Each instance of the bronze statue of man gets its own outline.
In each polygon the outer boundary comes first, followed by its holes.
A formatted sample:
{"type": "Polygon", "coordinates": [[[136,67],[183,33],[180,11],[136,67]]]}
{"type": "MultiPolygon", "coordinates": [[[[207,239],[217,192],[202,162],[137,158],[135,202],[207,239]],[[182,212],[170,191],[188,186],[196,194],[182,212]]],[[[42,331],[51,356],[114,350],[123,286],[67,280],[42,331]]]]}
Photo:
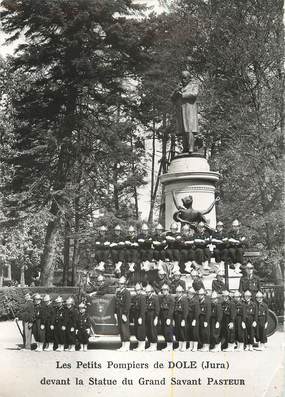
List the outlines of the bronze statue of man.
{"type": "Polygon", "coordinates": [[[177,88],[173,93],[171,98],[174,103],[176,108],[176,112],[178,131],[178,135],[182,135],[183,147],[183,153],[190,153],[194,152],[195,148],[195,138],[198,134],[198,108],[197,99],[199,92],[199,80],[192,78],[189,71],[183,71],[181,75],[181,81],[177,88]]]}

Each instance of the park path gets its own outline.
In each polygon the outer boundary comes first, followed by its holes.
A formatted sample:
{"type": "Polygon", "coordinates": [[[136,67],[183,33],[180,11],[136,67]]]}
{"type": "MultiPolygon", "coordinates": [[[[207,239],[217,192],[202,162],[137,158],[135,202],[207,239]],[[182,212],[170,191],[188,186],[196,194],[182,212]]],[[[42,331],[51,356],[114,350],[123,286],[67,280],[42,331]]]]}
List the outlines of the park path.
{"type": "Polygon", "coordinates": [[[269,340],[268,347],[265,352],[219,353],[194,353],[168,352],[138,353],[134,352],[122,353],[111,350],[90,350],[86,353],[80,352],[68,353],[21,351],[17,350],[17,344],[20,340],[15,323],[11,322],[1,322],[0,327],[0,370],[1,378],[0,397],[63,397],[67,396],[94,397],[187,397],[214,396],[225,397],[283,397],[282,386],[284,379],[284,332],[276,332],[269,340]],[[208,377],[219,379],[245,379],[245,386],[209,386],[205,384],[208,377]],[[188,364],[190,360],[197,361],[198,369],[167,369],[168,361],[186,361],[188,364]],[[127,363],[147,364],[150,369],[130,369],[106,368],[108,361],[115,363],[127,363]],[[170,377],[182,379],[196,379],[201,378],[202,385],[170,385],[170,377]],[[110,386],[100,386],[88,385],[90,377],[101,379],[116,379],[119,384],[110,386]],[[151,379],[165,379],[167,385],[153,386],[137,385],[140,378],[151,379]],[[229,369],[216,369],[202,370],[201,365],[207,361],[229,364],[229,369]],[[49,379],[70,379],[70,385],[41,385],[40,381],[44,378],[49,379]],[[76,361],[101,363],[102,369],[76,369],[76,361]],[[64,362],[71,364],[72,368],[55,368],[58,360],[61,366],[64,362]],[[121,385],[122,380],[126,377],[133,380],[133,385],[121,385]],[[75,377],[83,379],[84,385],[75,385],[75,377]],[[153,369],[154,365],[158,360],[165,368],[153,369]]]}

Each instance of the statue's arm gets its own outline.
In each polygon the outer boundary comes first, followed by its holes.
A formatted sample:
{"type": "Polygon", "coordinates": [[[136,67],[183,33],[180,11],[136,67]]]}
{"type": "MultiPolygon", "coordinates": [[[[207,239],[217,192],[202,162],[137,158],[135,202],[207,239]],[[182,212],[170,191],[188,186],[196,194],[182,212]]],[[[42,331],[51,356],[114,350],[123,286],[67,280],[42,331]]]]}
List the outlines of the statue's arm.
{"type": "Polygon", "coordinates": [[[213,208],[216,202],[218,202],[220,199],[220,197],[217,197],[213,202],[205,211],[201,211],[201,214],[204,215],[208,214],[213,208]]]}
{"type": "Polygon", "coordinates": [[[199,91],[199,85],[196,83],[189,83],[182,91],[182,98],[186,99],[190,99],[194,100],[197,98],[199,91]]]}

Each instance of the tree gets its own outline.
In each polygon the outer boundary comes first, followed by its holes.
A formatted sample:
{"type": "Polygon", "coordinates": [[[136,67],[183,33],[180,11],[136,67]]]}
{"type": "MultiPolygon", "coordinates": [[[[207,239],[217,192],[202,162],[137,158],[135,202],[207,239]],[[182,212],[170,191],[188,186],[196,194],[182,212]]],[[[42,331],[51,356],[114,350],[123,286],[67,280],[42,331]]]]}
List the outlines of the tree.
{"type": "MultiPolygon", "coordinates": [[[[143,61],[140,54],[143,41],[138,32],[137,25],[126,18],[139,9],[126,0],[94,2],[90,0],[58,0],[53,2],[32,0],[24,2],[16,1],[2,1],[4,7],[2,28],[14,41],[22,31],[25,36],[25,43],[18,46],[16,55],[11,61],[11,71],[21,74],[22,81],[17,90],[10,98],[13,114],[13,128],[14,140],[10,153],[4,160],[16,168],[10,183],[6,187],[6,193],[13,193],[8,197],[10,207],[17,213],[22,210],[37,211],[45,206],[49,206],[49,219],[46,230],[44,250],[41,261],[43,285],[51,285],[53,276],[58,237],[62,221],[70,209],[70,195],[79,190],[80,178],[74,183],[73,173],[77,164],[87,161],[92,151],[86,145],[91,135],[86,136],[91,119],[93,128],[96,119],[96,128],[93,132],[92,142],[102,145],[108,145],[109,136],[105,129],[106,123],[112,112],[118,96],[127,90],[122,83],[127,77],[134,76],[136,65],[141,65],[143,61]]],[[[129,106],[126,98],[124,105],[129,106]]]]}

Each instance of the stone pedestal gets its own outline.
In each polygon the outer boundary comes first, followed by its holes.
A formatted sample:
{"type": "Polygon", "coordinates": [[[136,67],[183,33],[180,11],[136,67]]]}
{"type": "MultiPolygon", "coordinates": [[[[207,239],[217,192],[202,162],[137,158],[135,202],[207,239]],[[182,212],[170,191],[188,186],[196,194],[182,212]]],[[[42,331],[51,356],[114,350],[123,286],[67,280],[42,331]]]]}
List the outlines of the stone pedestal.
{"type": "MultiPolygon", "coordinates": [[[[210,168],[207,160],[201,154],[180,154],[172,160],[167,173],[160,177],[160,182],[164,185],[165,201],[165,229],[169,230],[170,226],[173,221],[173,215],[176,209],[172,196],[172,192],[175,191],[178,202],[182,204],[181,199],[188,195],[192,195],[193,199],[193,207],[195,210],[204,211],[211,205],[215,198],[215,185],[219,179],[219,173],[210,171],[210,168]]],[[[215,207],[207,214],[205,216],[210,226],[215,228],[216,224],[216,212],[215,207]]]]}

